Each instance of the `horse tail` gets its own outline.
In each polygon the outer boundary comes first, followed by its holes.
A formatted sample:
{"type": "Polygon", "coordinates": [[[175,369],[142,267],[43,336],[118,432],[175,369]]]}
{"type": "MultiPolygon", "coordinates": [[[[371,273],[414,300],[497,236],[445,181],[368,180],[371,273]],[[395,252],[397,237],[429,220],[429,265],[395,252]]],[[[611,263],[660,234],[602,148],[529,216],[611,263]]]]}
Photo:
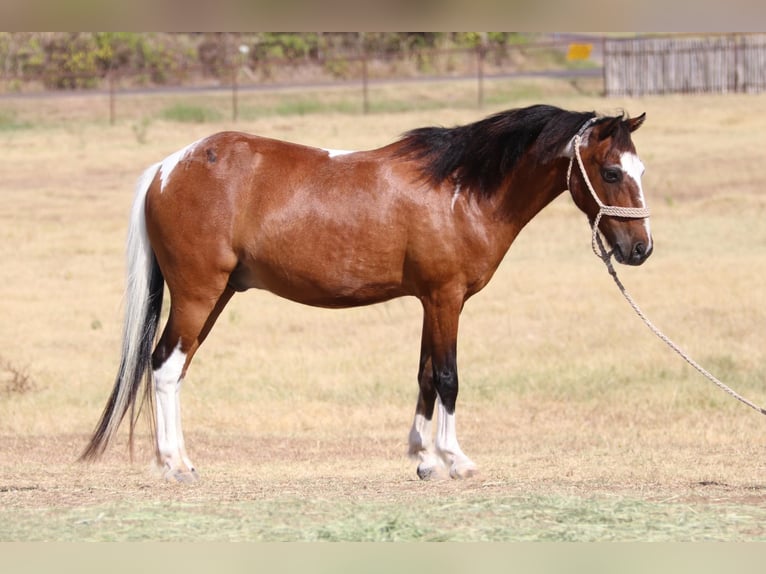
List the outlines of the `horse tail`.
{"type": "Polygon", "coordinates": [[[130,427],[129,444],[132,458],[134,432],[142,407],[147,404],[152,435],[156,435],[156,426],[151,375],[151,357],[161,311],[164,287],[164,279],[150,244],[147,232],[145,214],[145,201],[148,190],[161,164],[156,164],[144,172],[137,182],[127,239],[127,273],[121,361],[112,392],[87,447],[79,458],[84,461],[99,459],[115,436],[126,414],[130,413],[130,427]],[[136,409],[136,403],[143,380],[144,382],[143,399],[136,409]]]}

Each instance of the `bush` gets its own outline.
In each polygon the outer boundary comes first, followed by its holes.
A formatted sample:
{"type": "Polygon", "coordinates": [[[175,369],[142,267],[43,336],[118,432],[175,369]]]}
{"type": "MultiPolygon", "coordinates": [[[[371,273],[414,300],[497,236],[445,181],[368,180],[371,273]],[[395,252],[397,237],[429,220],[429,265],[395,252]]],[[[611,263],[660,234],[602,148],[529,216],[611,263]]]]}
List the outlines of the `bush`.
{"type": "Polygon", "coordinates": [[[27,372],[15,366],[8,361],[0,357],[0,394],[8,396],[25,394],[35,390],[36,386],[27,372]]]}
{"type": "Polygon", "coordinates": [[[429,56],[418,51],[436,48],[469,48],[485,43],[491,48],[501,48],[525,42],[525,36],[505,32],[417,33],[376,32],[360,33],[156,33],[110,32],[28,32],[18,33],[0,32],[0,66],[6,80],[41,81],[47,89],[78,89],[99,87],[108,74],[123,75],[138,83],[160,85],[187,80],[189,75],[196,73],[208,78],[229,79],[235,65],[257,70],[267,77],[275,59],[294,63],[324,65],[333,76],[343,78],[348,73],[338,61],[359,55],[362,48],[373,58],[417,57],[419,69],[430,72],[434,66],[429,56]],[[240,46],[245,46],[249,50],[240,52],[240,46]]]}

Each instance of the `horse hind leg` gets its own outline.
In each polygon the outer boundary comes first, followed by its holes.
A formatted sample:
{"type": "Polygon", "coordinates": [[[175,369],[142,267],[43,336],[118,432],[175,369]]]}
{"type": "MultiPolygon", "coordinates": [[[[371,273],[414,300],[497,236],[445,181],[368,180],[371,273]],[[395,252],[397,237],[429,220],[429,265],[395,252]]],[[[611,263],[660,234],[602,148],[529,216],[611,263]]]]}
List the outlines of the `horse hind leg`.
{"type": "MultiPolygon", "coordinates": [[[[173,478],[180,481],[194,480],[197,476],[194,466],[182,450],[182,434],[180,416],[180,390],[187,363],[188,354],[183,351],[182,341],[180,338],[177,344],[169,354],[162,351],[161,356],[168,355],[161,363],[157,361],[153,370],[155,401],[156,439],[156,462],[165,479],[173,478]]],[[[161,342],[157,349],[163,348],[161,342]]]]}
{"type": "Polygon", "coordinates": [[[163,477],[168,480],[195,481],[199,476],[186,451],[181,421],[180,392],[182,383],[189,365],[196,351],[202,343],[234,291],[227,287],[218,298],[173,298],[171,293],[171,309],[167,324],[153,355],[153,374],[155,397],[156,443],[156,463],[163,477]]]}

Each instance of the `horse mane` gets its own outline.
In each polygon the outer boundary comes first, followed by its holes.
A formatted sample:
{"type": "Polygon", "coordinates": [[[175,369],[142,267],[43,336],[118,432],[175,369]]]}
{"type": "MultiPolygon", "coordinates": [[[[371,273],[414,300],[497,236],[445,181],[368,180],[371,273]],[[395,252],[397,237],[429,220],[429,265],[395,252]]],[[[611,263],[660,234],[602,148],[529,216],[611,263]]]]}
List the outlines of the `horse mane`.
{"type": "Polygon", "coordinates": [[[437,185],[449,178],[456,184],[485,196],[491,196],[500,186],[505,177],[532,145],[538,162],[544,164],[558,157],[585,122],[596,116],[595,112],[573,112],[547,105],[535,105],[529,107],[509,110],[498,113],[476,122],[451,128],[439,127],[423,127],[406,132],[400,141],[397,155],[419,161],[423,177],[431,183],[437,185]]]}

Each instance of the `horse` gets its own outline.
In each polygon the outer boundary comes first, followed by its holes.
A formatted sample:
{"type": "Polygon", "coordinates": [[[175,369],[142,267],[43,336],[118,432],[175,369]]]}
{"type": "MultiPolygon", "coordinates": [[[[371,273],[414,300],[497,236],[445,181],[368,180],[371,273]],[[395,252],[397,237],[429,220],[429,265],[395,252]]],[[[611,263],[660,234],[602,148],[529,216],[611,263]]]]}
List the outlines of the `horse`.
{"type": "Polygon", "coordinates": [[[180,416],[180,388],[193,358],[233,294],[261,288],[298,303],[329,308],[359,307],[409,295],[421,300],[423,314],[416,409],[408,440],[410,456],[417,461],[417,474],[422,480],[448,472],[453,479],[473,476],[478,467],[460,448],[456,433],[458,319],[466,301],[488,283],[517,235],[532,218],[566,189],[620,263],[639,266],[654,250],[641,180],[644,168],[630,136],[646,118],[569,111],[546,104],[498,112],[473,123],[451,127],[424,127],[408,131],[391,144],[367,151],[328,150],[234,131],[216,133],[188,145],[145,170],[136,183],[127,239],[127,274],[121,363],[105,408],[80,459],[89,462],[101,456],[129,412],[131,453],[135,426],[143,407],[148,410],[156,462],[166,480],[197,480],[198,474],[186,451],[180,416]],[[155,347],[165,284],[170,293],[169,316],[155,347]]]}

